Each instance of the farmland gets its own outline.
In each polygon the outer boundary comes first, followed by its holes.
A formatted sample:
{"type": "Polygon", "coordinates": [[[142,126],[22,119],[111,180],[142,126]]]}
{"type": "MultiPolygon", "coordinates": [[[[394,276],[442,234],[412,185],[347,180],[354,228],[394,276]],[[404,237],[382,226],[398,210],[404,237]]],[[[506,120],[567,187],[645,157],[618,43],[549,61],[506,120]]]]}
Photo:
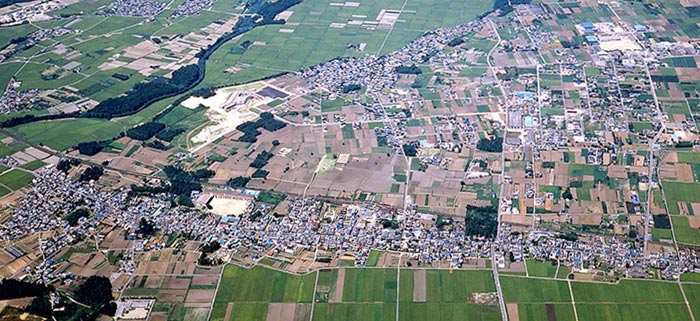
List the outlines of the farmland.
{"type": "Polygon", "coordinates": [[[460,1],[444,3],[438,6],[436,0],[415,0],[405,1],[393,0],[377,2],[364,2],[356,6],[337,6],[323,0],[306,0],[292,9],[293,13],[285,25],[273,25],[257,28],[247,33],[237,41],[232,41],[224,45],[212,56],[211,61],[207,66],[207,75],[201,87],[225,83],[240,83],[282,72],[291,72],[300,68],[320,63],[341,56],[361,56],[365,54],[384,54],[397,49],[419,36],[423,30],[428,30],[443,26],[451,26],[463,23],[490,9],[491,2],[460,1]],[[347,24],[354,19],[373,20],[383,9],[404,10],[395,26],[391,28],[369,28],[347,24]],[[250,46],[243,53],[235,49],[246,41],[256,41],[262,44],[250,46]],[[366,43],[362,52],[354,51],[347,48],[352,43],[366,43]],[[231,67],[243,68],[234,74],[221,72],[231,67]]]}
{"type": "MultiPolygon", "coordinates": [[[[287,313],[289,320],[309,319],[311,296],[316,293],[312,320],[395,320],[398,306],[399,320],[501,320],[496,301],[474,302],[474,293],[493,293],[496,287],[490,270],[460,270],[402,269],[397,280],[397,269],[385,268],[369,269],[347,268],[321,270],[302,276],[291,275],[259,267],[249,270],[230,265],[225,268],[212,313],[212,320],[250,320],[269,319],[269,313],[287,313]],[[285,305],[280,312],[276,308],[284,301],[285,305]]],[[[574,281],[536,279],[532,278],[503,276],[501,280],[509,315],[513,312],[521,320],[541,321],[556,316],[556,320],[575,321],[577,315],[579,320],[600,320],[611,321],[636,319],[653,320],[663,315],[674,315],[680,320],[689,320],[690,316],[682,298],[678,283],[623,280],[617,284],[595,283],[574,281]],[[576,313],[572,304],[571,292],[576,303],[576,313]]],[[[684,285],[690,303],[700,300],[700,288],[693,283],[684,285]]]]}
{"type": "Polygon", "coordinates": [[[293,317],[285,320],[300,320],[299,316],[305,316],[307,321],[312,295],[316,291],[316,301],[313,311],[313,320],[396,320],[397,298],[399,303],[398,309],[400,318],[407,319],[423,316],[430,316],[439,320],[458,320],[474,318],[478,320],[501,320],[497,305],[470,303],[470,293],[496,291],[490,271],[444,270],[402,270],[397,280],[397,269],[362,269],[352,268],[324,270],[303,276],[297,276],[258,267],[249,270],[230,265],[225,268],[212,313],[212,320],[241,320],[260,320],[275,312],[277,305],[283,302],[291,303],[281,309],[291,309],[293,317]],[[318,274],[318,281],[314,291],[314,283],[318,274]],[[415,277],[416,272],[425,276],[415,277]]]}
{"type": "Polygon", "coordinates": [[[14,169],[0,175],[0,184],[12,190],[16,190],[30,183],[34,177],[31,173],[16,169],[14,169]]]}
{"type": "MultiPolygon", "coordinates": [[[[577,320],[603,320],[607,321],[628,320],[657,320],[666,315],[673,315],[678,320],[690,320],[688,308],[684,303],[678,283],[664,282],[622,280],[617,284],[612,284],[572,281],[567,285],[568,281],[552,281],[519,277],[502,277],[501,281],[509,312],[511,315],[511,302],[516,302],[519,320],[546,320],[550,314],[556,315],[556,320],[575,320],[571,302],[575,300],[577,320]],[[570,296],[569,286],[574,297],[570,296]]],[[[683,285],[687,293],[697,290],[693,285],[683,285]]],[[[689,296],[689,301],[694,303],[695,297],[689,296]]]]}

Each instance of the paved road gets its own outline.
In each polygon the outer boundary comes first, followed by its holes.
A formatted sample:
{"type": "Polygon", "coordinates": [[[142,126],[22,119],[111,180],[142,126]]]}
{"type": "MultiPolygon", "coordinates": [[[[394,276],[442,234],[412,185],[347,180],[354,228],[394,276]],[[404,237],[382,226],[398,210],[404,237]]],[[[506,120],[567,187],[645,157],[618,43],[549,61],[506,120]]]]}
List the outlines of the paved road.
{"type": "MultiPolygon", "coordinates": [[[[503,321],[508,321],[507,311],[500,282],[497,262],[495,252],[495,244],[492,250],[492,272],[494,277],[496,289],[503,321]]],[[[492,27],[498,39],[498,43],[490,50],[486,58],[488,64],[494,77],[496,78],[496,82],[503,93],[504,97],[507,97],[507,91],[506,93],[500,81],[496,76],[495,68],[491,62],[491,57],[493,53],[499,46],[501,42],[501,38],[498,33],[496,25],[490,20],[488,20],[492,27]]],[[[504,189],[505,159],[506,144],[505,140],[504,138],[502,147],[503,151],[501,157],[501,186],[499,194],[499,206],[497,210],[497,215],[498,225],[500,228],[501,221],[500,200],[502,200],[504,195],[504,189]]],[[[508,110],[501,111],[505,113],[506,127],[507,125],[508,110]]],[[[499,227],[497,231],[501,231],[499,227]]]]}

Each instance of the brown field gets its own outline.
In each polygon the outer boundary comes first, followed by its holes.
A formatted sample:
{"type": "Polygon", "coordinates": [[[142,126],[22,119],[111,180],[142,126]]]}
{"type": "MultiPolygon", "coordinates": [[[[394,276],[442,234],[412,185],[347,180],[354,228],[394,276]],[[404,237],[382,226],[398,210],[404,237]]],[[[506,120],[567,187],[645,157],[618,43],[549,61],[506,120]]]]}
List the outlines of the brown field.
{"type": "Polygon", "coordinates": [[[212,302],[217,291],[213,289],[209,290],[195,289],[191,289],[187,294],[186,298],[185,303],[197,303],[212,302]]]}
{"type": "Polygon", "coordinates": [[[426,271],[422,269],[415,269],[414,272],[413,302],[426,302],[427,298],[426,285],[426,271]]]}
{"type": "Polygon", "coordinates": [[[175,289],[186,289],[188,288],[190,284],[191,278],[187,277],[187,278],[182,277],[170,276],[171,277],[166,277],[164,281],[163,280],[162,288],[175,289]]]}
{"type": "Polygon", "coordinates": [[[508,317],[509,320],[515,321],[519,321],[518,303],[507,303],[506,305],[508,317]]]}
{"type": "Polygon", "coordinates": [[[216,267],[204,268],[198,267],[195,269],[195,273],[192,274],[211,275],[216,275],[218,279],[218,275],[221,273],[222,267],[220,266],[221,267],[216,267]]]}
{"type": "Polygon", "coordinates": [[[232,312],[234,302],[229,302],[227,306],[227,308],[225,313],[224,320],[229,320],[232,312]]]}
{"type": "Polygon", "coordinates": [[[153,312],[155,313],[151,313],[149,320],[150,321],[167,321],[168,319],[168,317],[167,312],[153,312]]]}
{"type": "Polygon", "coordinates": [[[191,284],[194,285],[216,285],[218,282],[218,276],[194,276],[196,277],[192,277],[191,284]]]}
{"type": "Polygon", "coordinates": [[[295,312],[297,304],[293,303],[270,303],[268,309],[267,317],[266,321],[295,321],[295,312]]]}
{"type": "Polygon", "coordinates": [[[152,262],[141,262],[136,270],[136,274],[167,274],[168,262],[152,262]]]}
{"type": "Polygon", "coordinates": [[[197,308],[190,308],[186,309],[186,314],[185,312],[184,320],[191,321],[206,321],[208,314],[209,310],[207,305],[207,307],[197,308]]]}
{"type": "Polygon", "coordinates": [[[329,301],[332,302],[342,302],[343,293],[345,276],[345,269],[343,268],[339,268],[335,286],[332,290],[331,296],[330,294],[329,297],[329,301]]]}
{"type": "Polygon", "coordinates": [[[674,163],[675,173],[675,178],[680,181],[688,182],[692,182],[694,181],[692,169],[690,165],[688,164],[676,163],[675,165],[674,163]]]}
{"type": "Polygon", "coordinates": [[[167,287],[161,286],[163,283],[163,279],[165,279],[161,276],[148,276],[144,285],[145,288],[169,288],[167,287]]]}
{"type": "MultiPolygon", "coordinates": [[[[695,215],[697,216],[688,216],[690,227],[696,229],[696,228],[700,228],[700,216],[695,215]]],[[[697,203],[693,203],[691,204],[694,211],[697,211],[694,213],[698,213],[696,207],[698,205],[697,203]]]]}
{"type": "Polygon", "coordinates": [[[183,302],[186,294],[188,290],[171,290],[167,289],[165,290],[160,290],[158,296],[157,294],[157,298],[159,301],[166,302],[183,302]]]}

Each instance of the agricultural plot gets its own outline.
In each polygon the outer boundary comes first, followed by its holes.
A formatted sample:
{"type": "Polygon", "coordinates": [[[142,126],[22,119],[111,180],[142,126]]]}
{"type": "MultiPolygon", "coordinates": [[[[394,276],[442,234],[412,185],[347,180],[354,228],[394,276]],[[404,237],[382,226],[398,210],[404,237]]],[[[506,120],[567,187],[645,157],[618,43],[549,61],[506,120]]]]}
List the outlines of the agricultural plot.
{"type": "Polygon", "coordinates": [[[576,307],[579,320],[623,321],[628,320],[638,320],[649,321],[665,319],[672,315],[673,320],[683,321],[691,319],[685,304],[614,304],[580,304],[577,302],[576,307]]]}
{"type": "Polygon", "coordinates": [[[609,302],[622,302],[626,303],[641,302],[650,303],[654,302],[665,303],[675,303],[683,300],[678,284],[674,283],[631,280],[622,280],[617,284],[604,284],[598,283],[576,282],[571,283],[575,299],[577,303],[590,302],[590,303],[609,302]]]}
{"type": "MultiPolygon", "coordinates": [[[[700,317],[700,284],[684,284],[682,285],[689,303],[691,307],[692,313],[697,321],[700,317]]],[[[696,280],[688,280],[691,281],[698,281],[696,280]]],[[[698,276],[697,279],[700,279],[698,276]]]]}
{"type": "Polygon", "coordinates": [[[536,279],[531,279],[520,277],[501,277],[500,279],[504,295],[505,302],[530,303],[570,302],[572,302],[567,284],[567,282],[563,281],[536,279]]]}
{"type": "Polygon", "coordinates": [[[454,270],[455,271],[435,270],[427,270],[426,276],[427,302],[467,302],[469,299],[469,294],[475,292],[494,292],[496,291],[492,273],[488,271],[454,270]]]}
{"type": "Polygon", "coordinates": [[[345,273],[345,280],[343,292],[343,302],[396,302],[397,270],[393,269],[348,269],[345,273]]]}
{"type": "Polygon", "coordinates": [[[449,321],[456,320],[500,320],[500,312],[491,293],[495,292],[495,286],[490,271],[440,270],[418,270],[402,269],[399,275],[398,269],[362,269],[352,268],[323,270],[304,276],[296,276],[258,267],[249,270],[233,266],[227,266],[223,275],[212,313],[212,320],[290,320],[309,320],[311,295],[316,294],[312,320],[396,320],[397,306],[397,295],[399,304],[398,311],[400,320],[419,320],[432,319],[449,321]],[[475,295],[480,293],[486,295],[480,298],[475,295]]]}
{"type": "MultiPolygon", "coordinates": [[[[526,265],[528,273],[528,275],[532,276],[543,277],[549,277],[551,278],[556,276],[557,270],[557,265],[550,262],[539,262],[533,259],[527,259],[526,265]]],[[[566,267],[563,268],[566,269],[566,267]]]]}
{"type": "Polygon", "coordinates": [[[12,190],[16,190],[21,188],[29,184],[34,178],[32,174],[18,169],[14,169],[1,175],[0,176],[0,185],[8,188],[12,190]]]}
{"type": "MultiPolygon", "coordinates": [[[[217,292],[211,317],[212,320],[264,320],[269,310],[282,307],[272,304],[279,303],[309,303],[313,300],[316,272],[302,277],[259,267],[249,270],[233,265],[227,265],[225,269],[217,292]]],[[[297,304],[289,305],[293,316],[296,310],[302,311],[307,307],[297,304]]]]}
{"type": "Polygon", "coordinates": [[[271,25],[257,28],[245,34],[237,41],[232,41],[224,45],[213,55],[207,66],[207,72],[203,87],[225,83],[241,83],[282,72],[292,71],[342,56],[362,56],[366,54],[385,54],[401,47],[420,35],[423,31],[443,26],[451,26],[470,21],[478,15],[491,9],[492,3],[468,1],[458,2],[439,2],[435,0],[413,0],[405,1],[393,0],[378,2],[347,3],[339,5],[323,0],[309,0],[291,8],[292,13],[285,25],[271,25]],[[382,10],[401,10],[397,21],[385,25],[377,26],[377,22],[381,21],[382,10]],[[239,45],[247,41],[256,42],[241,52],[239,45]],[[223,73],[230,67],[242,68],[235,73],[223,73]],[[347,48],[350,44],[361,45],[362,51],[347,48]]]}
{"type": "Polygon", "coordinates": [[[574,313],[573,306],[570,304],[555,304],[550,303],[546,304],[518,304],[518,321],[524,321],[553,320],[562,321],[575,321],[576,319],[574,313]]]}
{"type": "Polygon", "coordinates": [[[680,243],[691,244],[700,244],[700,230],[696,228],[691,228],[688,217],[684,216],[671,216],[671,220],[673,225],[676,241],[680,243]]]}

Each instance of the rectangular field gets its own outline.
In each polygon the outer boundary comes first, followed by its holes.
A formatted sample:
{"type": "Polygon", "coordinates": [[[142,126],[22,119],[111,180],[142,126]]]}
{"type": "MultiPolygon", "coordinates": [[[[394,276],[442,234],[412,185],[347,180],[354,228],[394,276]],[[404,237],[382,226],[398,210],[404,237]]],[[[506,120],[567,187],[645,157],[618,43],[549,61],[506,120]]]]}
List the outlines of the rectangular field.
{"type": "Polygon", "coordinates": [[[33,174],[18,169],[14,169],[1,175],[0,176],[0,184],[4,185],[10,189],[15,190],[19,189],[29,184],[34,178],[33,174]]]}
{"type": "Polygon", "coordinates": [[[572,282],[572,286],[574,297],[576,302],[602,303],[615,302],[613,303],[628,302],[659,303],[671,303],[682,302],[683,298],[677,283],[660,282],[636,280],[622,280],[617,284],[592,283],[582,282],[572,282]]]}
{"type": "Polygon", "coordinates": [[[519,277],[499,277],[504,295],[505,302],[532,303],[567,302],[571,302],[571,299],[567,283],[566,281],[547,280],[537,279],[531,279],[519,277]]]}

